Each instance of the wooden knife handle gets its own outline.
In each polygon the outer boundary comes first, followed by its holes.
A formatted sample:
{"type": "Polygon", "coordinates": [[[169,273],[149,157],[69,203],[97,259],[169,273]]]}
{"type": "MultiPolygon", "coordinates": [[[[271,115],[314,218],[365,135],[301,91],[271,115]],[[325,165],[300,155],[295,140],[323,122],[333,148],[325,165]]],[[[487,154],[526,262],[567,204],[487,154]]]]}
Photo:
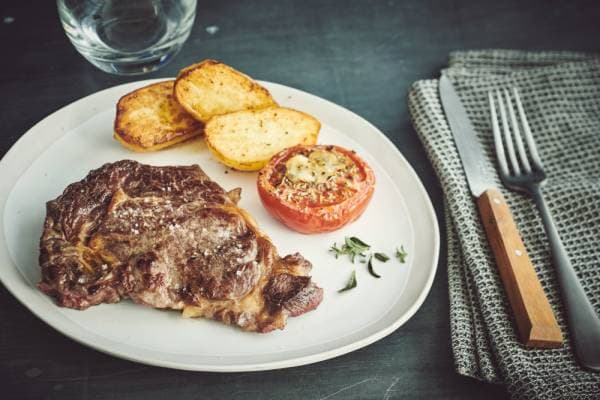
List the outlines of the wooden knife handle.
{"type": "Polygon", "coordinates": [[[561,346],[563,340],[561,332],[545,293],[537,276],[514,221],[510,210],[503,196],[498,190],[490,189],[483,193],[477,200],[478,207],[486,233],[498,266],[501,278],[515,318],[520,339],[522,343],[529,347],[552,348],[561,346]]]}

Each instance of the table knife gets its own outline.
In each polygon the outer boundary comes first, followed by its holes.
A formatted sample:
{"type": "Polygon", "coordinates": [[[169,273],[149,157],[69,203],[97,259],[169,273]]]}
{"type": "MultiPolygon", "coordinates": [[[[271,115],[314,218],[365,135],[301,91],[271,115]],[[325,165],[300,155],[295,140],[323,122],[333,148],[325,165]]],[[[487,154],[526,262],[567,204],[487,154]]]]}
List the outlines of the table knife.
{"type": "Polygon", "coordinates": [[[441,102],[460,157],[470,190],[475,199],[488,241],[495,258],[499,273],[513,313],[517,328],[519,339],[523,344],[529,347],[547,348],[560,347],[563,341],[561,332],[550,305],[529,257],[509,208],[502,194],[494,185],[494,181],[485,167],[484,150],[468,117],[465,109],[448,77],[442,74],[439,84],[441,102]]]}

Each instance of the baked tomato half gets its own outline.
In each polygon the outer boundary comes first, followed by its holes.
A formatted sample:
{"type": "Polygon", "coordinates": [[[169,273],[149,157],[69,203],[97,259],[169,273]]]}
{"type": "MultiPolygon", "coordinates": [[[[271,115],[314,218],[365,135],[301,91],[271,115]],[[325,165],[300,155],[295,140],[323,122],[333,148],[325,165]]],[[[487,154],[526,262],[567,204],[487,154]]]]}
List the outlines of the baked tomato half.
{"type": "Polygon", "coordinates": [[[375,177],[371,167],[353,151],[335,145],[318,145],[304,146],[300,145],[286,149],[273,156],[268,163],[259,173],[257,183],[259,195],[264,206],[273,216],[292,229],[304,233],[326,232],[336,230],[358,218],[366,208],[373,194],[375,185],[375,177]]]}

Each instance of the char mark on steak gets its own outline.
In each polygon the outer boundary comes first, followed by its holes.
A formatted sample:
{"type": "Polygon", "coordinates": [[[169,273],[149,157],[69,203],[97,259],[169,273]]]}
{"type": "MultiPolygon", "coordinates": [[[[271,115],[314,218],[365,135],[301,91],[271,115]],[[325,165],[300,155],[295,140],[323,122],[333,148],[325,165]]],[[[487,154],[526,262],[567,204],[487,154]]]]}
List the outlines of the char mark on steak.
{"type": "Polygon", "coordinates": [[[40,245],[39,261],[42,273],[39,289],[54,298],[59,305],[79,309],[102,303],[114,303],[126,298],[151,307],[183,310],[184,316],[209,318],[240,326],[243,330],[265,332],[284,327],[288,316],[296,316],[316,308],[322,300],[323,291],[312,282],[309,273],[312,265],[299,254],[280,257],[271,241],[257,227],[250,216],[236,205],[240,195],[239,189],[227,192],[209,178],[198,166],[156,167],[124,160],[106,165],[89,173],[86,178],[67,187],[61,196],[47,203],[47,213],[40,245]]]}

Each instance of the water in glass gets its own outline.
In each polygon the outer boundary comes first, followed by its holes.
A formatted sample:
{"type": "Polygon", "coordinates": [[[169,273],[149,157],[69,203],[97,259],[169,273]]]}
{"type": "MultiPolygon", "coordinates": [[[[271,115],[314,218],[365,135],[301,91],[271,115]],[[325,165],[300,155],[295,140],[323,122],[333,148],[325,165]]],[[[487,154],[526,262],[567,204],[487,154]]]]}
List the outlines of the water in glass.
{"type": "Polygon", "coordinates": [[[197,0],[57,0],[59,15],[66,34],[78,51],[93,64],[102,70],[111,73],[125,75],[143,74],[157,69],[166,64],[178,52],[189,35],[194,21],[197,0]]]}

